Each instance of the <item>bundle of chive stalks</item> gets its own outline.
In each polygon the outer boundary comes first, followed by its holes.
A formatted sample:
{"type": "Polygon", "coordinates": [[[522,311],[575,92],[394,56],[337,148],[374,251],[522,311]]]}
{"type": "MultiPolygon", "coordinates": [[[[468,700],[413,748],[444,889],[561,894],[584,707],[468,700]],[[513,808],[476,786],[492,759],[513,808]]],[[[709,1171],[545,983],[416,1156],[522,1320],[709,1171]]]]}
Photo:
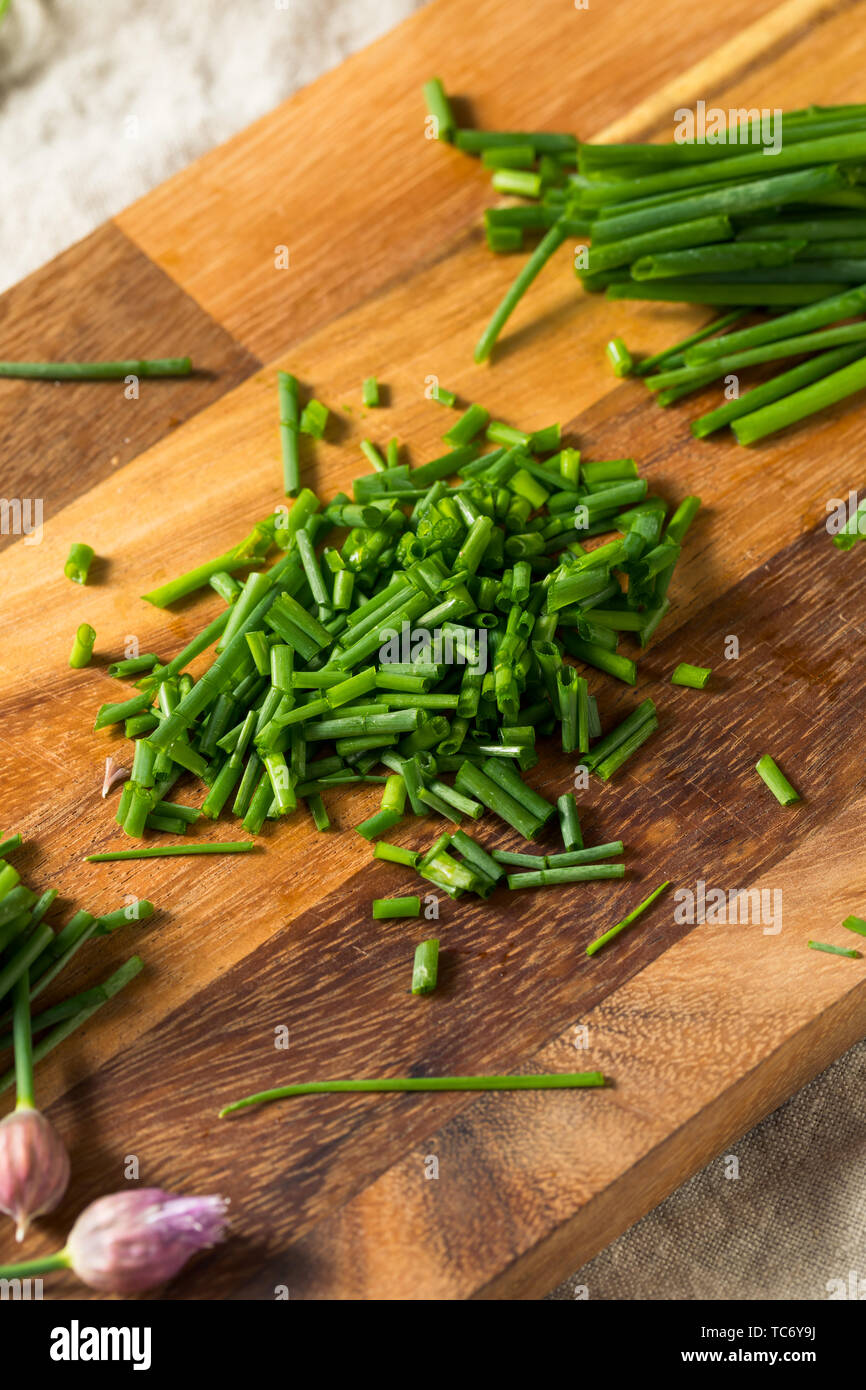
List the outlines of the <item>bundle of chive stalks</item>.
{"type": "Polygon", "coordinates": [[[637,299],[727,306],[732,311],[698,333],[635,366],[631,352],[617,337],[607,347],[617,375],[639,374],[663,406],[752,366],[797,358],[797,363],[692,422],[692,433],[701,438],[729,424],[740,444],[753,443],[866,388],[866,225],[866,106],[812,107],[784,114],[778,152],[764,153],[759,123],[728,127],[717,143],[581,144],[570,134],[458,130],[441,82],[434,78],[424,89],[438,135],[490,166],[494,191],[524,199],[519,205],[490,208],[485,215],[487,243],[496,252],[521,251],[526,235],[543,234],[476,345],[476,361],[487,360],[510,313],[543,266],[566,239],[586,239],[591,244],[575,258],[575,271],[587,292],[606,291],[608,299],[637,299]],[[729,333],[730,325],[755,308],[768,310],[775,316],[729,333]]]}
{"type": "MultiPolygon", "coordinates": [[[[408,808],[418,817],[436,813],[452,823],[490,811],[528,840],[538,837],[556,809],[525,783],[522,775],[537,762],[536,737],[558,731],[562,749],[607,781],[658,727],[654,704],[647,698],[604,737],[588,679],[570,660],[634,686],[637,649],[646,646],[668,609],[667,587],[700,499],[687,497],[669,518],[666,501],[650,494],[632,459],[588,461],[562,442],[558,423],[529,435],[491,417],[473,403],[445,430],[446,453],[416,468],[399,461],[399,448],[364,441],[363,452],[374,468],[325,505],[299,481],[297,381],[283,373],[279,390],[285,489],[297,495],[290,509],[276,508],[239,545],[144,596],[161,607],[209,584],[225,599],[225,610],[167,665],[151,653],[110,667],[117,677],[138,676],[137,694],[99,709],[96,728],[124,726],[134,742],[132,773],[120,796],[116,819],[130,837],[169,831],[183,834],[229,807],[250,835],[304,803],[320,831],[331,823],[323,798],[329,790],[353,783],[382,783],[382,808],[356,828],[371,842],[392,828],[408,808]],[[165,800],[176,780],[189,772],[207,788],[199,811],[165,800]],[[185,666],[215,642],[215,660],[195,682],[185,666]],[[618,649],[623,636],[633,645],[631,655],[618,649]]],[[[456,836],[411,861],[447,892],[490,891],[487,857],[473,856],[467,836],[456,836]]],[[[570,862],[532,864],[541,884],[622,875],[622,865],[600,871],[591,854],[570,862]]],[[[574,805],[560,807],[567,855],[582,848],[574,805]]],[[[186,851],[178,845],[118,852],[130,857],[186,851]]],[[[252,841],[207,844],[214,851],[250,848],[252,841]]],[[[435,400],[450,409],[457,399],[442,387],[435,400]]]]}
{"type": "MultiPolygon", "coordinates": [[[[0,841],[0,1056],[13,1050],[13,993],[23,979],[28,983],[31,1011],[35,1000],[51,985],[90,938],[107,936],[130,921],[144,921],[153,914],[153,904],[143,899],[111,913],[98,917],[84,910],[76,912],[58,932],[44,921],[58,893],[52,888],[38,895],[23,883],[17,870],[6,857],[22,845],[22,836],[16,833],[0,841]]],[[[38,1062],[86,1022],[142,970],[142,961],[134,955],[100,984],[70,996],[32,1015],[32,1031],[36,1039],[33,1049],[33,1061],[38,1062]]],[[[0,1072],[0,1093],[12,1086],[16,1077],[13,1067],[0,1072]]]]}

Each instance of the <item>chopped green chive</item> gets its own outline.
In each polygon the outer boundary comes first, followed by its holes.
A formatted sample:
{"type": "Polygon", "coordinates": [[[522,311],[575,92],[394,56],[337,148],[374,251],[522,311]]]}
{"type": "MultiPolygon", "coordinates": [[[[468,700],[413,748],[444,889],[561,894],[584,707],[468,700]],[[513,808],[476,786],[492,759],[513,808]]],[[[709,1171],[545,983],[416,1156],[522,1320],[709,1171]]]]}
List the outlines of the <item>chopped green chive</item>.
{"type": "Polygon", "coordinates": [[[592,942],[586,949],[586,954],[590,956],[594,955],[625,929],[651,905],[670,885],[670,881],[665,881],[635,908],[620,922],[592,942]]]}
{"type": "Polygon", "coordinates": [[[243,1108],[300,1095],[346,1093],[425,1092],[472,1091],[503,1091],[593,1088],[606,1086],[606,1080],[602,1072],[596,1072],[494,1076],[412,1077],[328,1081],[295,1084],[256,1094],[226,1106],[218,1114],[222,1118],[243,1108]]]}
{"type": "Polygon", "coordinates": [[[362,388],[362,397],[364,406],[370,408],[378,407],[380,403],[380,399],[378,382],[375,377],[369,377],[364,380],[362,388]]]}
{"type": "MultiPolygon", "coordinates": [[[[844,920],[842,925],[846,928],[863,936],[866,936],[866,919],[851,915],[844,920]]],[[[2,846],[0,846],[0,853],[4,852],[2,846]]]]}
{"type": "Polygon", "coordinates": [[[76,583],[83,585],[87,583],[89,569],[94,557],[94,549],[85,543],[74,543],[70,549],[69,555],[65,563],[64,570],[66,577],[76,583]]]}
{"type": "Polygon", "coordinates": [[[617,337],[610,340],[607,345],[606,352],[609,361],[616,376],[621,377],[629,376],[633,372],[634,363],[631,355],[622,339],[617,337]]]}
{"type": "Polygon", "coordinates": [[[373,919],[380,920],[403,917],[416,917],[420,915],[421,909],[420,897],[416,896],[400,897],[374,900],[372,906],[373,919]]]}
{"type": "Polygon", "coordinates": [[[786,778],[770,755],[763,755],[756,765],[756,771],[774,795],[779,803],[786,806],[802,800],[800,795],[786,778]]]}
{"type": "Polygon", "coordinates": [[[150,858],[225,853],[243,853],[256,849],[253,841],[227,841],[215,843],[194,843],[181,845],[161,846],[94,854],[86,857],[86,861],[95,863],[150,858]]]}
{"type": "Polygon", "coordinates": [[[416,948],[413,967],[411,990],[412,994],[417,995],[430,993],[436,988],[438,973],[439,939],[432,938],[420,943],[416,948]]]}
{"type": "Polygon", "coordinates": [[[188,376],[193,370],[190,357],[161,359],[136,359],[90,362],[20,362],[0,361],[0,377],[52,380],[87,380],[122,379],[129,375],[148,378],[159,377],[188,376]]]}
{"type": "Polygon", "coordinates": [[[676,685],[685,686],[697,689],[704,689],[710,680],[712,673],[711,668],[704,668],[685,663],[678,663],[671,676],[671,683],[676,685]]]}
{"type": "Polygon", "coordinates": [[[809,940],[807,944],[809,948],[823,952],[859,960],[861,953],[853,948],[844,948],[829,944],[809,940]]]}
{"type": "Polygon", "coordinates": [[[287,496],[296,497],[300,490],[299,431],[300,423],[299,398],[299,389],[297,379],[289,373],[282,371],[278,373],[278,390],[279,422],[283,470],[283,490],[287,496]]]}
{"type": "Polygon", "coordinates": [[[88,665],[91,659],[96,636],[96,632],[90,625],[85,623],[77,628],[69,659],[69,665],[73,668],[81,668],[88,665]]]}

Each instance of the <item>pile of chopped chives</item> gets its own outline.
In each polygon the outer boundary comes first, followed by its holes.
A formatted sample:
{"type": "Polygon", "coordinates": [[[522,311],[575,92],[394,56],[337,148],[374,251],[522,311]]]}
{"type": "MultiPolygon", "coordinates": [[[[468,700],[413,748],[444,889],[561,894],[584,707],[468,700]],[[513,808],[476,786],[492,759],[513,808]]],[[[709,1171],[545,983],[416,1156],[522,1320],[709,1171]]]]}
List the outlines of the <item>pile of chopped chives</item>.
{"type": "MultiPolygon", "coordinates": [[[[115,675],[138,678],[133,695],[99,708],[96,729],[124,726],[134,746],[131,774],[120,792],[116,821],[135,840],[157,832],[185,835],[229,809],[250,836],[304,802],[320,831],[330,825],[324,798],[329,790],[353,783],[382,783],[381,807],[356,828],[373,842],[407,814],[438,814],[453,827],[491,812],[529,841],[537,837],[557,809],[525,784],[524,775],[538,760],[536,738],[558,732],[563,751],[607,781],[654,732],[659,721],[648,698],[603,736],[589,676],[598,671],[634,686],[637,659],[668,610],[667,588],[700,499],[689,497],[669,516],[666,501],[650,493],[631,458],[589,461],[562,442],[558,424],[530,434],[493,419],[475,402],[447,429],[445,453],[419,467],[382,461],[324,507],[297,475],[294,377],[279,374],[279,424],[290,459],[295,501],[261,520],[237,546],[144,596],[161,607],[208,585],[225,599],[226,610],[168,664],[151,655],[114,663],[115,675]],[[187,773],[205,784],[200,810],[165,800],[187,773]],[[192,657],[215,645],[214,661],[197,681],[185,669],[192,657]]],[[[468,887],[469,872],[448,863],[444,847],[420,870],[457,893],[468,887]]],[[[574,865],[544,865],[539,884],[601,876],[574,865]]],[[[247,849],[248,842],[207,845],[207,852],[247,849]]],[[[187,852],[173,845],[149,851],[152,856],[187,852]]]]}
{"type": "Polygon", "coordinates": [[[487,243],[494,252],[521,252],[526,236],[541,236],[478,343],[475,360],[486,360],[516,303],[563,241],[587,243],[581,255],[571,251],[577,275],[588,292],[606,291],[607,297],[716,305],[731,311],[692,337],[638,363],[619,337],[608,342],[607,355],[617,376],[641,375],[662,406],[758,363],[796,356],[797,363],[692,422],[692,433],[701,438],[729,424],[740,444],[753,443],[866,388],[866,322],[849,323],[866,309],[866,105],[813,107],[783,114],[779,150],[769,159],[749,123],[727,130],[718,144],[700,141],[660,144],[581,144],[569,134],[465,130],[441,117],[448,104],[444,89],[425,88],[431,114],[439,112],[440,135],[491,169],[493,191],[525,200],[517,205],[492,207],[484,214],[487,243]],[[751,309],[771,310],[776,316],[753,327],[716,337],[751,309]]]}
{"type": "MultiPolygon", "coordinates": [[[[0,1055],[13,1049],[12,992],[25,976],[29,983],[30,1004],[56,979],[90,938],[109,935],[130,921],[144,921],[153,914],[153,904],[144,899],[99,917],[82,910],[75,913],[66,925],[56,931],[43,920],[58,895],[52,888],[39,895],[22,883],[18,871],[4,857],[0,858],[0,1055]]],[[[62,1000],[32,1015],[33,1057],[38,1062],[93,1016],[97,1009],[115,995],[143,969],[141,959],[134,955],[100,984],[62,1000]]],[[[21,835],[13,835],[0,842],[0,857],[4,856],[21,845],[21,835]]],[[[14,1067],[0,1073],[0,1093],[14,1083],[14,1067]]]]}

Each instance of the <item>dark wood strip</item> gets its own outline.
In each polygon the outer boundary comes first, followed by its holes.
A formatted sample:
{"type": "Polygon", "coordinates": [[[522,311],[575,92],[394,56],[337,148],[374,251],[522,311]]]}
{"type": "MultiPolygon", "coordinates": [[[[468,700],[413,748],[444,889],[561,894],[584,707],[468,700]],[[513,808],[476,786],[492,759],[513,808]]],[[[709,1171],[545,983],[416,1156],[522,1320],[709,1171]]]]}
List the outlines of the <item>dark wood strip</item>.
{"type": "MultiPolygon", "coordinates": [[[[106,224],[0,297],[0,356],[8,360],[84,360],[191,355],[196,371],[190,378],[140,381],[139,399],[126,399],[124,382],[60,383],[14,380],[0,381],[0,446],[4,455],[3,497],[41,499],[45,520],[252,374],[261,364],[113,224],[106,224]]],[[[0,534],[0,545],[15,538],[0,534]]]]}

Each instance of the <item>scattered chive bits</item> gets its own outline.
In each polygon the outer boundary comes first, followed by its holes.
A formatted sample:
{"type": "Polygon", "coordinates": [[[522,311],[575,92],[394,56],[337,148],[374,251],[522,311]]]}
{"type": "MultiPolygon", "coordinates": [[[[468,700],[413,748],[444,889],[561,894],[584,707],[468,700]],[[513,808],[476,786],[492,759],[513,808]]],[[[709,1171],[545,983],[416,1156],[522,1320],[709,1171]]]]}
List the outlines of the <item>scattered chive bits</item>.
{"type": "Polygon", "coordinates": [[[490,170],[493,192],[524,198],[521,206],[488,208],[484,220],[487,245],[498,254],[519,252],[526,237],[540,237],[477,344],[476,361],[486,361],[520,298],[566,239],[575,244],[574,269],[586,293],[606,292],[608,298],[703,304],[726,310],[720,319],[664,352],[636,363],[620,338],[610,340],[606,353],[617,376],[640,375],[664,407],[761,358],[749,358],[735,367],[723,361],[725,328],[749,310],[770,310],[777,316],[758,325],[762,344],[803,337],[790,351],[812,355],[693,421],[692,432],[698,439],[729,425],[740,444],[753,444],[866,388],[866,325],[860,322],[805,341],[811,330],[841,323],[866,311],[866,204],[849,184],[850,169],[866,152],[866,109],[862,106],[811,107],[783,114],[779,147],[768,161],[759,129],[746,122],[726,130],[717,144],[702,139],[664,144],[581,144],[570,134],[455,129],[445,93],[436,78],[435,100],[449,110],[446,138],[490,170]]]}
{"type": "Polygon", "coordinates": [[[529,1074],[497,1076],[406,1077],[344,1080],[298,1083],[251,1095],[224,1107],[219,1112],[220,1119],[245,1108],[302,1095],[356,1093],[457,1092],[511,1091],[600,1088],[608,1084],[604,1074],[597,1071],[579,1073],[529,1074]]]}
{"type": "Polygon", "coordinates": [[[861,953],[855,949],[851,948],[845,948],[826,943],[809,940],[807,944],[810,949],[853,959],[857,959],[861,958],[861,953]]]}
{"type": "Polygon", "coordinates": [[[64,566],[64,575],[73,582],[82,585],[87,583],[90,566],[94,557],[94,549],[85,543],[75,543],[71,546],[69,554],[64,566]]]}
{"type": "MultiPolygon", "coordinates": [[[[117,796],[115,824],[140,847],[96,853],[90,862],[249,852],[266,826],[304,806],[316,831],[328,831],[328,793],[350,785],[379,787],[379,796],[355,828],[377,857],[412,868],[430,893],[487,898],[499,887],[515,891],[623,878],[622,842],[584,847],[574,795],[551,802],[526,780],[539,758],[535,740],[554,735],[603,782],[618,774],[659,727],[654,701],[645,698],[613,728],[602,729],[593,687],[611,676],[633,686],[638,656],[667,614],[671,576],[701,502],[689,496],[674,510],[651,493],[632,459],[588,460],[563,440],[559,424],[522,432],[473,402],[447,432],[445,453],[418,466],[402,461],[394,440],[383,453],[368,440],[360,447],[371,466],[327,505],[293,472],[296,499],[260,520],[233,547],[146,594],[160,608],[201,590],[220,593],[226,608],[168,662],[152,653],[115,662],[110,669],[133,686],[98,708],[96,730],[122,725],[133,742],[132,768],[117,796]],[[563,852],[498,855],[463,830],[488,816],[533,843],[558,824],[563,852]],[[436,817],[443,828],[423,851],[393,845],[389,834],[408,815],[436,817]],[[201,842],[198,825],[224,815],[241,821],[243,841],[201,842]],[[179,779],[191,776],[205,787],[200,808],[185,808],[169,795],[179,779]],[[208,650],[211,662],[195,681],[185,667],[208,650]],[[142,843],[170,833],[178,843],[142,843]]],[[[278,390],[283,444],[297,464],[297,380],[282,372],[278,390]]],[[[421,894],[402,903],[377,899],[374,915],[420,913],[421,894]]]]}
{"type": "Polygon", "coordinates": [[[438,972],[439,942],[438,938],[432,938],[420,943],[416,948],[413,966],[411,989],[413,995],[429,994],[436,988],[438,972]]]}
{"type": "Polygon", "coordinates": [[[91,625],[84,623],[77,628],[69,659],[70,668],[78,669],[87,666],[91,659],[96,638],[96,633],[91,625]]]}
{"type": "Polygon", "coordinates": [[[770,755],[764,755],[756,765],[756,771],[771,791],[781,805],[787,806],[801,801],[800,795],[783,774],[774,760],[770,755]]]}
{"type": "Polygon", "coordinates": [[[681,663],[676,666],[671,676],[671,684],[697,689],[705,689],[712,675],[712,668],[705,668],[685,663],[681,663]]]}

